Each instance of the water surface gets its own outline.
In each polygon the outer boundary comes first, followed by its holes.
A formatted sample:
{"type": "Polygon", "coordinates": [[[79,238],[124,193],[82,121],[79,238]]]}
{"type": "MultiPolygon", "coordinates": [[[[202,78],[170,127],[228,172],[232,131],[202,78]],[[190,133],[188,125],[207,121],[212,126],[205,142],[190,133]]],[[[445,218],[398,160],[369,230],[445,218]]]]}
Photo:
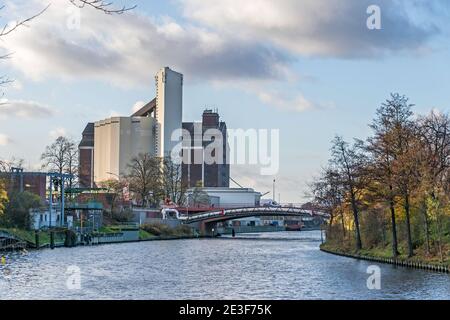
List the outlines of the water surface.
{"type": "Polygon", "coordinates": [[[450,298],[450,279],[448,275],[419,270],[404,269],[389,265],[381,265],[381,290],[369,290],[366,283],[369,276],[367,269],[372,263],[332,255],[319,251],[320,232],[282,232],[272,233],[239,235],[236,239],[218,239],[163,241],[84,247],[69,249],[64,248],[7,255],[7,266],[0,266],[0,299],[446,299],[450,298]],[[69,276],[66,269],[71,266],[77,266],[81,272],[81,290],[69,290],[66,283],[69,276]]]}

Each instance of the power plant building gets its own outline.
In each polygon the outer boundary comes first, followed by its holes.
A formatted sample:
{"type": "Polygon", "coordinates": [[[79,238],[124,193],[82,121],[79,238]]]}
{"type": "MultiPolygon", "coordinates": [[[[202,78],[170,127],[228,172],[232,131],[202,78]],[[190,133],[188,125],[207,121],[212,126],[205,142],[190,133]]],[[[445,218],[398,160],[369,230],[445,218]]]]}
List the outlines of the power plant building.
{"type": "Polygon", "coordinates": [[[170,156],[173,149],[181,140],[182,117],[183,105],[183,75],[174,71],[166,67],[159,71],[155,78],[156,80],[156,102],[155,117],[157,122],[156,129],[156,134],[155,155],[158,157],[170,156]]]}
{"type": "Polygon", "coordinates": [[[156,74],[156,98],[142,108],[130,117],[112,117],[95,123],[94,138],[93,177],[95,184],[119,177],[127,174],[129,165],[132,159],[140,154],[148,154],[159,157],[169,156],[174,146],[181,141],[183,82],[183,75],[165,67],[156,74]],[[179,132],[180,138],[176,141],[171,141],[173,132],[179,132]]]}
{"type": "Polygon", "coordinates": [[[94,163],[94,177],[96,182],[100,182],[116,178],[127,174],[128,166],[133,158],[142,153],[154,154],[155,146],[153,133],[155,124],[155,119],[150,117],[114,117],[95,123],[94,163]]]}
{"type": "Polygon", "coordinates": [[[82,139],[79,145],[79,185],[88,188],[94,188],[94,143],[95,123],[88,123],[82,134],[82,139]]]}
{"type": "Polygon", "coordinates": [[[183,184],[190,188],[200,185],[207,188],[218,187],[228,188],[230,179],[230,165],[227,161],[227,155],[229,152],[229,146],[227,140],[227,128],[226,123],[220,121],[220,117],[217,111],[209,110],[205,110],[202,117],[202,122],[187,122],[183,123],[184,132],[190,136],[183,139],[183,151],[187,153],[186,158],[190,160],[182,164],[182,176],[183,184]],[[214,163],[210,163],[205,159],[208,146],[220,140],[220,150],[212,150],[219,153],[208,156],[214,156],[215,160],[214,163]]]}
{"type": "MultiPolygon", "coordinates": [[[[166,67],[160,70],[155,76],[156,86],[156,97],[139,110],[129,117],[113,117],[88,124],[83,133],[83,138],[79,146],[80,180],[80,187],[90,188],[98,186],[103,181],[115,179],[128,174],[129,166],[132,159],[142,153],[161,158],[171,156],[175,147],[181,145],[182,135],[182,129],[194,135],[194,126],[200,126],[200,135],[195,138],[201,140],[199,144],[202,150],[211,143],[207,136],[205,141],[204,133],[208,129],[217,129],[221,132],[223,139],[224,163],[208,165],[204,164],[182,165],[183,183],[189,187],[194,187],[200,180],[205,187],[228,187],[230,167],[226,163],[227,141],[226,124],[219,121],[219,113],[208,110],[203,113],[203,123],[182,123],[183,101],[183,75],[166,67]]],[[[183,148],[186,147],[183,140],[183,148]]]]}

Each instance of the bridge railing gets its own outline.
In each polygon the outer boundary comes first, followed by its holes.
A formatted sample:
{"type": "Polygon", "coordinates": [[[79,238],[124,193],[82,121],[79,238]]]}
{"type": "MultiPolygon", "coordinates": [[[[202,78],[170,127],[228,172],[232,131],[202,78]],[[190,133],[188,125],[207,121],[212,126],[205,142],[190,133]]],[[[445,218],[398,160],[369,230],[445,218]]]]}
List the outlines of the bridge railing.
{"type": "Polygon", "coordinates": [[[325,213],[319,212],[314,212],[311,210],[307,210],[299,208],[287,207],[256,207],[250,208],[246,207],[244,208],[228,209],[211,211],[209,212],[191,215],[186,219],[187,221],[198,220],[204,220],[208,218],[212,218],[221,216],[236,215],[245,215],[249,213],[259,213],[257,214],[265,213],[269,216],[275,214],[279,215],[286,214],[303,214],[311,216],[315,216],[328,217],[325,213]]]}

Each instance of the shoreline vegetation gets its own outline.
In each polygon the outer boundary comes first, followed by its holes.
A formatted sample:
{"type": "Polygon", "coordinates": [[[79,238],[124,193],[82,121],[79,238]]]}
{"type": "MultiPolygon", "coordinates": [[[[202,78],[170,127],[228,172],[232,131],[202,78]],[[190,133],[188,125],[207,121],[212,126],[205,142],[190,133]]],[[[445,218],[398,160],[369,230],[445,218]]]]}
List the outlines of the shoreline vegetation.
{"type": "MultiPolygon", "coordinates": [[[[21,249],[25,248],[37,250],[50,247],[51,243],[51,233],[54,233],[54,241],[57,246],[64,246],[66,239],[66,229],[58,229],[42,231],[43,230],[37,232],[39,240],[39,248],[36,244],[36,231],[31,231],[15,228],[0,228],[0,232],[6,233],[15,238],[16,242],[10,246],[6,247],[6,251],[15,247],[21,249]]],[[[180,226],[172,228],[163,224],[148,224],[140,227],[138,231],[140,237],[134,241],[128,240],[110,243],[142,242],[146,241],[195,239],[201,236],[197,234],[189,227],[185,226],[180,226]]],[[[131,231],[129,230],[120,228],[120,226],[106,226],[108,227],[103,227],[97,232],[90,235],[94,237],[107,237],[119,234],[123,231],[131,231]]],[[[0,252],[3,250],[0,246],[0,252]]],[[[79,246],[84,244],[78,243],[79,246]]]]}
{"type": "Polygon", "coordinates": [[[332,141],[331,156],[327,165],[310,185],[313,205],[331,216],[326,228],[326,241],[321,247],[322,251],[357,258],[431,270],[448,272],[450,265],[450,114],[435,110],[426,115],[415,114],[407,97],[392,93],[390,98],[379,107],[370,126],[372,132],[366,140],[354,139],[354,143],[348,143],[339,135],[332,141]]]}
{"type": "Polygon", "coordinates": [[[330,244],[331,243],[325,243],[320,246],[320,250],[326,253],[350,258],[375,262],[378,263],[388,264],[408,268],[419,269],[437,272],[450,273],[450,263],[440,263],[438,259],[420,255],[416,255],[412,258],[408,258],[407,255],[400,255],[394,258],[390,254],[386,254],[386,251],[389,251],[389,247],[384,250],[378,248],[356,251],[349,248],[342,249],[342,246],[330,244]]]}

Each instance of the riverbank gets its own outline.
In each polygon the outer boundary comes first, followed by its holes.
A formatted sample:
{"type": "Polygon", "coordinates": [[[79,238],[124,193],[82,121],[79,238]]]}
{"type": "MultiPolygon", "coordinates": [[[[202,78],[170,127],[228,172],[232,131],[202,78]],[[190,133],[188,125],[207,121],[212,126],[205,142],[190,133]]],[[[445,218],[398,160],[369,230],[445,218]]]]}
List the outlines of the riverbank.
{"type": "Polygon", "coordinates": [[[129,227],[121,228],[117,226],[102,227],[99,231],[88,234],[76,234],[65,229],[55,229],[37,232],[18,229],[12,229],[0,228],[0,252],[5,251],[29,249],[35,250],[58,247],[65,247],[84,246],[147,241],[159,241],[174,240],[195,239],[200,237],[194,230],[184,227],[170,228],[160,225],[146,225],[141,228],[131,229],[129,227]]]}
{"type": "Polygon", "coordinates": [[[377,248],[371,249],[366,249],[358,251],[347,248],[343,248],[335,244],[329,243],[325,243],[320,246],[320,250],[327,253],[356,259],[388,264],[402,267],[426,270],[445,273],[450,273],[450,265],[446,263],[438,263],[434,262],[435,258],[431,257],[425,260],[420,254],[410,258],[401,255],[396,258],[394,258],[388,254],[388,248],[384,249],[377,248]]]}

